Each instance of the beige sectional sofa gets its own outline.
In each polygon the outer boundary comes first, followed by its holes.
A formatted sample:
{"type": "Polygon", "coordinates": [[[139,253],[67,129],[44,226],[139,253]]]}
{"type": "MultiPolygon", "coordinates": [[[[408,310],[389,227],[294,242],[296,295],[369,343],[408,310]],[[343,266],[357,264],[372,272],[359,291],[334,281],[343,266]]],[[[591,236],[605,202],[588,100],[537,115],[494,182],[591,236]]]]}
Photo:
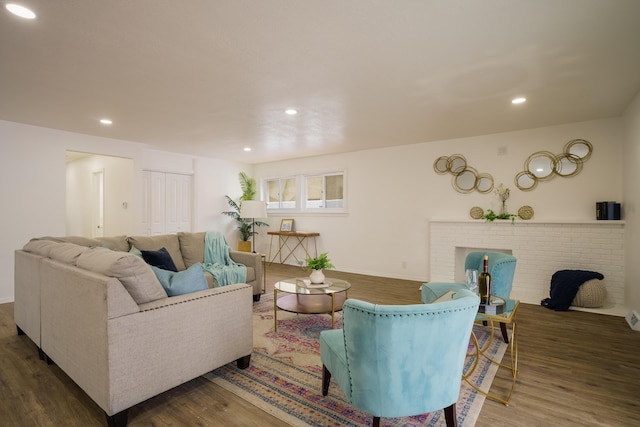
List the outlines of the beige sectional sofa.
{"type": "MultiPolygon", "coordinates": [[[[177,235],[127,237],[121,236],[93,240],[74,237],[33,239],[15,253],[15,294],[14,315],[19,334],[25,334],[37,345],[42,358],[55,363],[106,412],[108,425],[127,425],[127,409],[147,399],[233,361],[243,368],[248,367],[253,346],[252,329],[252,297],[256,288],[243,283],[216,287],[169,298],[152,270],[141,258],[128,252],[132,243],[140,250],[155,250],[166,247],[178,268],[184,270],[197,261],[201,252],[199,242],[202,236],[202,254],[204,250],[204,233],[181,233],[177,235]]],[[[262,274],[260,255],[242,254],[249,261],[257,257],[251,278],[260,278],[262,274]]]]}

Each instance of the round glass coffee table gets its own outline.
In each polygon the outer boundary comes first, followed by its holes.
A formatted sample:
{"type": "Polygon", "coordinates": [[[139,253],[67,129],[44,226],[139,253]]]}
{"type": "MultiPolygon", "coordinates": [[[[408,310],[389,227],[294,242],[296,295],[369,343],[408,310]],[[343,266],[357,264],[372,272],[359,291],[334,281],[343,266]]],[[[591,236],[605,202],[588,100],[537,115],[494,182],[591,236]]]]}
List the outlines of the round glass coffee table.
{"type": "Polygon", "coordinates": [[[301,314],[331,314],[331,327],[334,328],[334,315],[336,311],[341,311],[345,300],[348,298],[348,291],[351,286],[349,282],[338,279],[331,279],[327,278],[323,284],[319,285],[308,284],[308,278],[293,278],[274,283],[274,319],[275,331],[277,331],[277,311],[281,310],[301,314]],[[279,293],[287,294],[278,298],[279,293]]]}

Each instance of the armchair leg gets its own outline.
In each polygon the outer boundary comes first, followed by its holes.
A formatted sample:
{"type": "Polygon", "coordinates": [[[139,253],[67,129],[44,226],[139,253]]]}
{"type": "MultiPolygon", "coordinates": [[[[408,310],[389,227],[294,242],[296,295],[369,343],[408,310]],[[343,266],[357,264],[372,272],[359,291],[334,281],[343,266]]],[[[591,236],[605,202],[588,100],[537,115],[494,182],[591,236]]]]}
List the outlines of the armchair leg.
{"type": "Polygon", "coordinates": [[[380,425],[380,417],[378,417],[374,416],[373,419],[372,427],[379,427],[380,425]]]}
{"type": "Polygon", "coordinates": [[[455,403],[445,408],[444,407],[446,426],[449,427],[457,427],[456,405],[456,403],[455,403]]]}
{"type": "Polygon", "coordinates": [[[328,395],[328,390],[331,378],[331,374],[324,364],[323,363],[322,382],[322,393],[323,397],[328,395]]]}
{"type": "Polygon", "coordinates": [[[500,326],[504,342],[508,344],[509,343],[509,339],[505,323],[500,323],[500,326]]]}

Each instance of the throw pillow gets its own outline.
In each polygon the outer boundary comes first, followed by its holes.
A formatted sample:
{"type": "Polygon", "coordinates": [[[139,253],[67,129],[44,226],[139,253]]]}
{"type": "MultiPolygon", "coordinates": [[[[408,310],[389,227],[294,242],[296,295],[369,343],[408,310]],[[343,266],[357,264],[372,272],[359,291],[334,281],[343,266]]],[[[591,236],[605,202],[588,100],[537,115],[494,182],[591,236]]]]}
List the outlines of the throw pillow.
{"type": "Polygon", "coordinates": [[[152,269],[165,290],[168,296],[176,296],[208,289],[208,285],[203,272],[202,264],[195,264],[185,270],[180,272],[175,272],[162,269],[152,266],[152,269]]]}
{"type": "Polygon", "coordinates": [[[133,245],[129,251],[129,253],[131,253],[141,258],[142,258],[142,252],[134,246],[133,245]]]}
{"type": "Polygon", "coordinates": [[[155,251],[162,247],[166,248],[178,270],[179,271],[185,270],[186,267],[183,261],[179,240],[177,234],[164,234],[166,235],[144,236],[132,236],[128,237],[128,243],[141,250],[155,251]]]}
{"type": "Polygon", "coordinates": [[[76,266],[83,269],[95,272],[119,279],[122,284],[127,290],[137,304],[143,304],[167,297],[166,293],[156,277],[153,273],[150,266],[144,262],[141,258],[126,252],[117,252],[102,248],[93,248],[82,253],[76,260],[76,266]]]}
{"type": "Polygon", "coordinates": [[[153,251],[141,250],[142,256],[145,262],[152,266],[165,270],[169,270],[174,272],[178,271],[176,266],[166,248],[162,247],[159,251],[153,251]]]}

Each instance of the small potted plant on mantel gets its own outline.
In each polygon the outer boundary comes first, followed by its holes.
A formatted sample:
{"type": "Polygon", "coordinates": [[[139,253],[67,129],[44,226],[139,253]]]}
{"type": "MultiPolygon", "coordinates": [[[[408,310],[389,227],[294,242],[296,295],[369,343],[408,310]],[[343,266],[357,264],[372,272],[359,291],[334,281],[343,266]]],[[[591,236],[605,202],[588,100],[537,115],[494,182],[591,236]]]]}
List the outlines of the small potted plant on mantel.
{"type": "Polygon", "coordinates": [[[334,266],[328,258],[328,253],[323,253],[318,256],[314,258],[306,258],[307,267],[311,270],[310,279],[311,283],[318,284],[323,283],[325,278],[323,271],[325,269],[330,269],[335,268],[334,266]]]}

